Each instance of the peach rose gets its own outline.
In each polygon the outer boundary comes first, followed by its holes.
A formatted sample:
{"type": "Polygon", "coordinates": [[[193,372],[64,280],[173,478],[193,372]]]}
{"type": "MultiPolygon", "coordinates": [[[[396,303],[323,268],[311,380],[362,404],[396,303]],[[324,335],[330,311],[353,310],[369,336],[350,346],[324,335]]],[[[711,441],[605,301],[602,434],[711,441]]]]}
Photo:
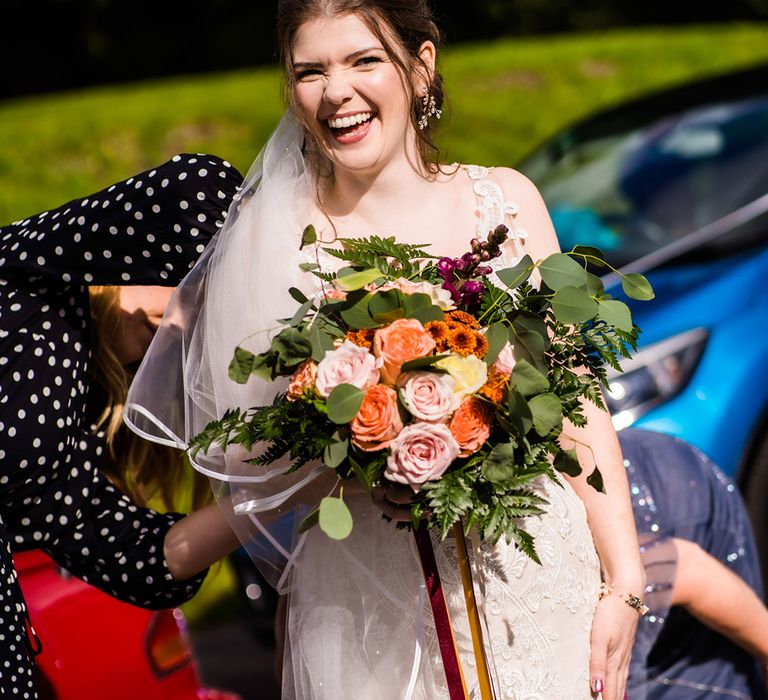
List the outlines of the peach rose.
{"type": "Polygon", "coordinates": [[[446,425],[441,423],[416,422],[405,427],[391,443],[391,453],[388,458],[385,477],[392,481],[409,485],[416,493],[424,482],[439,479],[459,454],[459,446],[446,425]]]}
{"type": "Polygon", "coordinates": [[[386,382],[394,384],[398,377],[402,365],[408,361],[431,354],[437,345],[431,335],[417,319],[398,319],[388,326],[378,329],[374,337],[373,350],[375,356],[383,360],[382,377],[386,382]]]}
{"type": "Polygon", "coordinates": [[[397,396],[395,390],[388,386],[379,384],[367,389],[360,409],[351,424],[352,442],[360,449],[366,451],[375,451],[388,447],[391,441],[404,428],[397,407],[397,396]]]}
{"type": "Polygon", "coordinates": [[[287,391],[287,397],[290,401],[299,399],[306,389],[310,389],[314,387],[315,380],[317,373],[317,366],[315,362],[308,359],[301,363],[292,376],[287,391]]]}
{"type": "Polygon", "coordinates": [[[474,396],[470,396],[464,399],[452,417],[449,426],[451,432],[460,448],[460,456],[466,457],[475,452],[484,444],[489,437],[493,418],[492,411],[486,403],[474,396]]]}
{"type": "Polygon", "coordinates": [[[445,420],[457,404],[453,393],[454,381],[450,375],[424,371],[417,372],[409,372],[401,376],[399,382],[401,384],[400,395],[401,400],[408,411],[415,417],[422,420],[434,422],[445,420]]]}
{"type": "Polygon", "coordinates": [[[509,376],[511,374],[515,364],[515,359],[511,343],[507,343],[500,352],[493,365],[497,370],[509,376]]]}
{"type": "Polygon", "coordinates": [[[347,383],[365,390],[379,382],[379,369],[382,363],[381,359],[373,356],[366,348],[360,347],[346,339],[337,349],[328,351],[318,365],[315,386],[319,396],[327,397],[334,388],[340,384],[347,383]]]}

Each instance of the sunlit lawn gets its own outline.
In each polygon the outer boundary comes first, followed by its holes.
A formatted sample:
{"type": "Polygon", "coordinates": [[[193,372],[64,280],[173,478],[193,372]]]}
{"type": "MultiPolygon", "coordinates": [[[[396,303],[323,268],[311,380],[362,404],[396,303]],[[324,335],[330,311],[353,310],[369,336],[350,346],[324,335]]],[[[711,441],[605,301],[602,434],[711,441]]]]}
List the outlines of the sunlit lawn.
{"type": "MultiPolygon", "coordinates": [[[[16,219],[95,190],[184,151],[207,151],[223,156],[242,169],[246,169],[283,110],[279,75],[275,69],[260,69],[87,90],[0,103],[0,223],[16,219]]],[[[451,104],[446,119],[450,135],[442,138],[446,161],[511,164],[558,127],[599,107],[660,87],[768,59],[768,28],[760,25],[720,25],[703,27],[606,32],[600,34],[498,41],[446,49],[442,60],[451,104]]]]}

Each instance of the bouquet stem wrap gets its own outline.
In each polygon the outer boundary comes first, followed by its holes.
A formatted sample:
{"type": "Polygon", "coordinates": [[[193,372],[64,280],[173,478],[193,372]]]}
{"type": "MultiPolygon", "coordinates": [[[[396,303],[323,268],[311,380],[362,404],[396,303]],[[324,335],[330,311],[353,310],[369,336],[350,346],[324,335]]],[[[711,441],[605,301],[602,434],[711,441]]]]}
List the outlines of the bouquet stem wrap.
{"type": "Polygon", "coordinates": [[[494,700],[493,686],[487,661],[480,618],[476,602],[470,564],[462,523],[458,521],[453,527],[456,544],[458,561],[464,594],[476,663],[481,700],[494,700]]]}
{"type": "Polygon", "coordinates": [[[435,623],[436,630],[448,686],[450,700],[468,700],[469,696],[460,663],[457,649],[443,592],[440,578],[428,528],[423,523],[420,527],[414,528],[413,532],[424,574],[435,623]]]}

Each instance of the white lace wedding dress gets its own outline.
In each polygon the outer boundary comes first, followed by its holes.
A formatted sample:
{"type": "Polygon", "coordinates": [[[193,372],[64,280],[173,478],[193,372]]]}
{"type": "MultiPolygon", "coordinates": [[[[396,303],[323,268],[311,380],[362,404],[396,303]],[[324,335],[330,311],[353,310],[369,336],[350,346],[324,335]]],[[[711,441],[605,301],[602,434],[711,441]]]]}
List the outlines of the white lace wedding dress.
{"type": "MultiPolygon", "coordinates": [[[[347,498],[355,520],[352,536],[341,542],[333,542],[315,527],[302,543],[291,585],[282,696],[299,700],[429,700],[449,697],[429,603],[424,594],[424,581],[413,536],[385,522],[367,497],[347,498]]],[[[588,675],[589,631],[599,586],[599,566],[582,502],[565,481],[561,487],[543,479],[535,487],[550,502],[545,515],[527,520],[525,527],[535,536],[541,567],[503,540],[494,546],[485,544],[470,549],[478,604],[486,625],[486,640],[498,698],[521,700],[584,700],[591,698],[588,675]]],[[[441,541],[433,534],[433,543],[464,673],[472,698],[479,698],[475,665],[453,538],[441,541]]],[[[500,223],[513,221],[517,209],[508,203],[486,168],[466,167],[478,198],[478,232],[483,235],[500,223]]],[[[493,262],[496,270],[515,264],[522,232],[512,227],[512,252],[493,262]]]]}

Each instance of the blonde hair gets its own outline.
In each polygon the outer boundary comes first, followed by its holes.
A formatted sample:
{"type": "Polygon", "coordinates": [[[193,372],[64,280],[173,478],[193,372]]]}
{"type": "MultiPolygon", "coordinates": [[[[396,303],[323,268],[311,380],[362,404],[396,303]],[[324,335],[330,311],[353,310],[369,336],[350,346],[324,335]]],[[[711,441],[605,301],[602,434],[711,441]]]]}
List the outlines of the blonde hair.
{"type": "Polygon", "coordinates": [[[100,464],[100,470],[119,488],[141,506],[158,500],[168,509],[195,509],[211,501],[211,493],[207,479],[188,465],[183,452],[144,440],[129,430],[122,421],[123,409],[132,375],[131,371],[122,364],[116,355],[114,341],[120,320],[120,286],[93,286],[89,288],[90,309],[92,322],[91,335],[91,369],[93,378],[103,392],[103,408],[94,425],[95,430],[104,432],[106,436],[107,453],[100,464]]]}

